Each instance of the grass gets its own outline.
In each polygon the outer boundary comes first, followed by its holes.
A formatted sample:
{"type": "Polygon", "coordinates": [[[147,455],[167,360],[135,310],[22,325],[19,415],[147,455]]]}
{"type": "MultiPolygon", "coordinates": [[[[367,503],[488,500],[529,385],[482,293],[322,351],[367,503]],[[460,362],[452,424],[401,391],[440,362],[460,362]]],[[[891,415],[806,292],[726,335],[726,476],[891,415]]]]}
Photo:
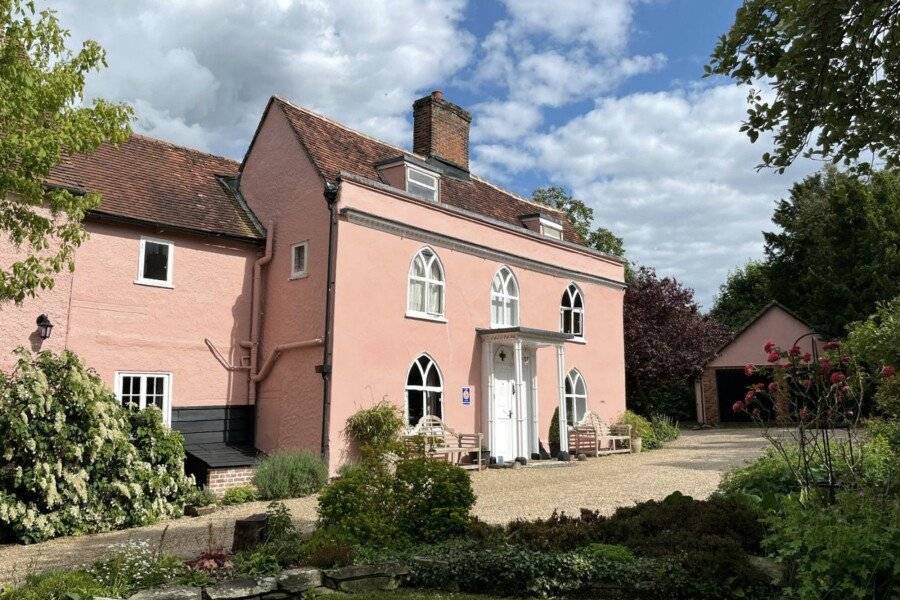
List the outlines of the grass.
{"type": "Polygon", "coordinates": [[[420,590],[399,590],[392,592],[368,593],[365,596],[366,600],[496,600],[497,597],[493,596],[476,595],[447,592],[420,590]]]}

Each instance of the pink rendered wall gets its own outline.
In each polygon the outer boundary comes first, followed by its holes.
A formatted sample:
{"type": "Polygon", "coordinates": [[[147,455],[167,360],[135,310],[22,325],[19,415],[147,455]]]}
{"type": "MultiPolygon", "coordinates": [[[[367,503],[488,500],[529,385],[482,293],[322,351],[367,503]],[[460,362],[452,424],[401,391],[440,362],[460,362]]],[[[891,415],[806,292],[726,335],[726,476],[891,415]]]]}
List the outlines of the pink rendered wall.
{"type": "MultiPolygon", "coordinates": [[[[789,349],[797,338],[812,332],[807,326],[778,306],[773,306],[715,358],[709,363],[709,367],[739,367],[749,364],[766,364],[766,354],[762,348],[768,341],[772,341],[783,349],[789,349]]],[[[801,340],[799,345],[804,352],[811,352],[812,336],[801,340]]]]}
{"type": "MultiPolygon", "coordinates": [[[[262,123],[255,142],[245,162],[241,177],[241,190],[249,205],[263,224],[268,227],[274,222],[273,259],[263,270],[262,344],[260,348],[260,367],[271,354],[275,345],[321,338],[324,334],[325,282],[327,269],[328,211],[323,196],[323,184],[281,111],[274,104],[262,123]],[[291,280],[291,245],[309,240],[308,257],[308,277],[291,280]]],[[[321,375],[315,372],[315,366],[322,363],[324,349],[320,346],[299,350],[291,350],[281,354],[267,378],[260,383],[257,404],[257,447],[268,452],[278,449],[303,448],[319,452],[321,437],[323,387],[321,375]]]]}
{"type": "MultiPolygon", "coordinates": [[[[338,239],[331,430],[331,469],[347,458],[349,450],[344,431],[346,418],[382,398],[403,407],[406,376],[411,362],[424,351],[433,356],[443,374],[445,420],[460,432],[482,431],[481,342],[474,329],[490,327],[489,292],[493,276],[502,264],[444,247],[432,246],[444,266],[446,282],[446,323],[406,318],[407,273],[413,255],[426,244],[341,220],[338,239]],[[474,402],[465,408],[459,399],[462,385],[474,386],[474,402]]],[[[588,408],[613,421],[625,408],[624,362],[622,312],[623,290],[578,280],[586,305],[586,344],[566,343],[566,370],[577,367],[588,382],[588,408]]],[[[586,260],[584,254],[562,251],[523,237],[519,239],[482,224],[474,231],[471,224],[425,206],[411,205],[399,199],[373,197],[372,192],[344,183],[341,192],[340,207],[365,205],[370,211],[394,216],[402,212],[404,222],[505,249],[518,255],[615,275],[616,269],[599,259],[586,260]]],[[[512,266],[520,287],[520,325],[558,332],[560,299],[570,280],[512,266]]],[[[540,437],[546,446],[550,419],[559,402],[555,348],[549,347],[537,351],[540,437]]]]}
{"type": "MultiPolygon", "coordinates": [[[[253,244],[125,226],[88,222],[85,227],[91,235],[76,252],[76,272],[59,276],[56,287],[19,307],[8,305],[0,309],[0,361],[0,368],[10,368],[10,351],[18,345],[30,346],[36,315],[46,311],[55,325],[51,338],[42,347],[60,351],[64,346],[78,354],[112,387],[116,371],[156,371],[172,373],[172,406],[243,404],[247,402],[247,382],[244,373],[229,373],[218,364],[203,341],[208,337],[233,363],[240,360],[239,342],[249,336],[251,268],[258,250],[253,244]],[[135,284],[142,234],[174,242],[173,285],[171,289],[135,284]]],[[[11,250],[7,246],[4,264],[11,250]]]]}

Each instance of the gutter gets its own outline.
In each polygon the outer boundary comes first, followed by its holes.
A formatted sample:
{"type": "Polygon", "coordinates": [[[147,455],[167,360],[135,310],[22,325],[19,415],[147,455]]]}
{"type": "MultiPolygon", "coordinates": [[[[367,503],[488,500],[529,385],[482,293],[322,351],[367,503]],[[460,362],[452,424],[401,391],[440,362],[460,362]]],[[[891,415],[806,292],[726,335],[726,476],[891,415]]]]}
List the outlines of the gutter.
{"type": "Polygon", "coordinates": [[[339,197],[339,188],[337,184],[325,180],[324,185],[323,195],[329,210],[330,222],[329,229],[327,267],[327,278],[324,337],[324,343],[323,364],[316,369],[321,373],[323,380],[323,404],[320,456],[329,467],[330,442],[329,438],[331,394],[331,379],[333,355],[333,333],[335,282],[336,239],[338,219],[337,208],[339,197]]]}
{"type": "Polygon", "coordinates": [[[271,221],[266,231],[265,254],[254,262],[253,283],[253,288],[251,304],[251,329],[249,342],[241,342],[241,346],[250,349],[250,376],[248,380],[248,404],[252,405],[256,404],[258,376],[258,363],[259,343],[262,314],[261,306],[262,290],[262,270],[272,259],[275,222],[271,221]]]}

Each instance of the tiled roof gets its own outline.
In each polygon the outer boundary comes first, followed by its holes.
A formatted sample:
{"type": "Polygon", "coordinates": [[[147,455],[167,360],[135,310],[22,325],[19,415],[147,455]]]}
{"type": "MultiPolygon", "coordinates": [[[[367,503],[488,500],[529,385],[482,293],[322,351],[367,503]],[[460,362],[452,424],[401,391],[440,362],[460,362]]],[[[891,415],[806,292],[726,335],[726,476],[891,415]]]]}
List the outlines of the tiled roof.
{"type": "MultiPolygon", "coordinates": [[[[403,149],[359,133],[329,119],[275,96],[272,102],[281,109],[306,148],[312,160],[322,176],[332,180],[336,179],[341,171],[350,172],[373,180],[381,180],[375,165],[380,161],[403,155],[417,156],[403,149]]],[[[535,213],[538,209],[559,214],[563,225],[564,239],[571,242],[583,243],[567,218],[560,212],[541,204],[526,200],[473,176],[467,179],[446,176],[441,178],[441,202],[484,215],[522,228],[521,215],[535,213]]]]}
{"type": "Polygon", "coordinates": [[[103,145],[94,152],[67,157],[52,172],[48,184],[101,193],[102,201],[96,213],[209,233],[256,239],[263,237],[249,213],[219,179],[238,176],[239,164],[231,160],[135,134],[120,146],[103,145]]]}

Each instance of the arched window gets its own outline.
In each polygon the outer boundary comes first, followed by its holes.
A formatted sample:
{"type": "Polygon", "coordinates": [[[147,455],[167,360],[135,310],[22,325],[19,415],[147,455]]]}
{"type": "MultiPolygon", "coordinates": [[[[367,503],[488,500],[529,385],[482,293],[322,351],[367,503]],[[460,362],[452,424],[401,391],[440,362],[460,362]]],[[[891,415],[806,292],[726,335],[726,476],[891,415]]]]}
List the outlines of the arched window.
{"type": "Polygon", "coordinates": [[[576,369],[572,369],[567,375],[565,381],[565,394],[567,421],[569,425],[573,425],[577,423],[584,417],[586,410],[586,401],[587,395],[585,382],[580,372],[576,369]]]}
{"type": "Polygon", "coordinates": [[[415,426],[423,416],[429,415],[442,418],[442,377],[436,363],[427,354],[423,354],[414,361],[409,370],[405,388],[406,392],[406,410],[407,422],[409,426],[415,426]]]}
{"type": "Polygon", "coordinates": [[[423,248],[414,257],[409,268],[408,295],[408,312],[413,314],[432,317],[440,317],[444,315],[444,294],[445,284],[443,268],[436,254],[429,248],[423,248]]]}
{"type": "Polygon", "coordinates": [[[515,277],[509,269],[504,266],[494,276],[491,289],[491,326],[496,327],[513,327],[519,324],[519,290],[515,277]]]}
{"type": "Polygon", "coordinates": [[[582,295],[578,287],[572,282],[566,289],[563,294],[561,304],[561,330],[563,333],[572,334],[578,337],[583,337],[584,333],[584,311],[582,295]]]}

